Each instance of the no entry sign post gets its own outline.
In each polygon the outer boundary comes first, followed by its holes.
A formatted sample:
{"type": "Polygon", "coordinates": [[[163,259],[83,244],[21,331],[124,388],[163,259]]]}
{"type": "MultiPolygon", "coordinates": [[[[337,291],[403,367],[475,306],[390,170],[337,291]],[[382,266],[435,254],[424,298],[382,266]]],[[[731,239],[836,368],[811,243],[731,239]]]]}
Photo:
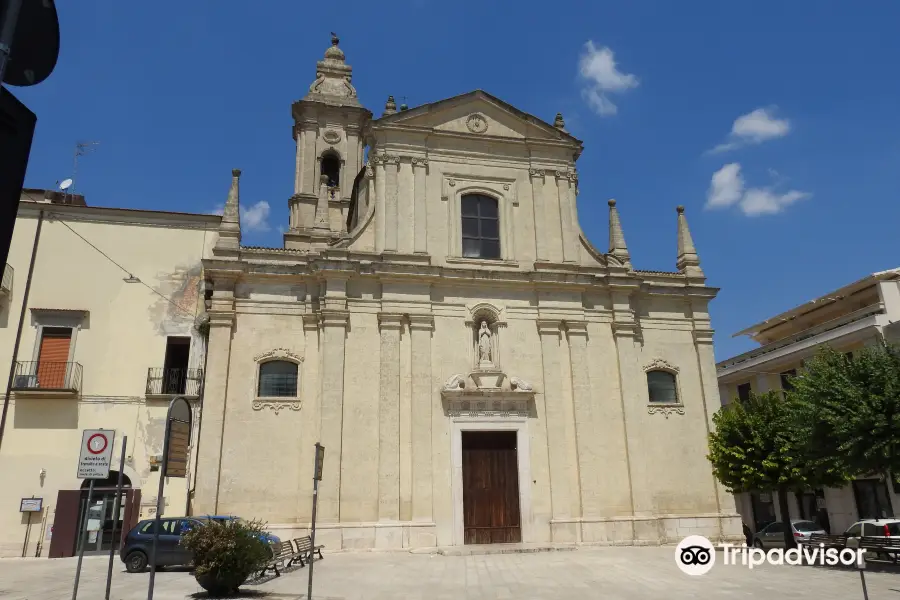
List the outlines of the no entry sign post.
{"type": "Polygon", "coordinates": [[[115,432],[114,430],[96,429],[98,430],[84,430],[80,448],[77,475],[78,479],[88,479],[89,483],[87,499],[79,537],[78,558],[72,596],[72,600],[76,600],[77,596],[83,559],[84,551],[87,541],[89,519],[95,479],[106,479],[109,475],[115,432]]]}
{"type": "Polygon", "coordinates": [[[324,463],[324,456],[325,448],[318,441],[315,446],[314,480],[310,538],[311,545],[308,557],[309,567],[307,600],[312,600],[313,576],[314,565],[315,559],[314,554],[315,544],[317,503],[318,499],[318,484],[320,480],[321,482],[324,463]]]}

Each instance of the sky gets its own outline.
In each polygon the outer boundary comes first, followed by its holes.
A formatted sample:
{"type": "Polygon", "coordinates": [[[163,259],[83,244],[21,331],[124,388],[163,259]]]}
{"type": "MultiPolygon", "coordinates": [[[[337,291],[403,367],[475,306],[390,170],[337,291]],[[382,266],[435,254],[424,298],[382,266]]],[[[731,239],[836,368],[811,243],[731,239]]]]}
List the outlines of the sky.
{"type": "Polygon", "coordinates": [[[290,104],[305,95],[334,30],[339,34],[361,101],[378,117],[389,94],[413,107],[480,88],[549,123],[561,111],[572,134],[585,142],[579,162],[579,219],[584,232],[601,251],[607,249],[608,198],[616,198],[635,269],[674,270],[676,257],[676,205],[683,204],[709,285],[722,289],[711,307],[718,361],[755,347],[749,339],[731,337],[739,330],[872,273],[897,266],[900,222],[900,35],[900,3],[884,0],[857,3],[816,0],[736,2],[675,0],[552,2],[394,0],[390,3],[207,0],[143,2],[84,0],[59,3],[62,43],[57,69],[43,84],[10,90],[39,116],[25,186],[46,189],[73,175],[76,142],[99,142],[79,159],[75,188],[92,205],[210,213],[225,202],[232,168],[242,168],[243,244],[280,246],[293,184],[294,149],[290,104]]]}

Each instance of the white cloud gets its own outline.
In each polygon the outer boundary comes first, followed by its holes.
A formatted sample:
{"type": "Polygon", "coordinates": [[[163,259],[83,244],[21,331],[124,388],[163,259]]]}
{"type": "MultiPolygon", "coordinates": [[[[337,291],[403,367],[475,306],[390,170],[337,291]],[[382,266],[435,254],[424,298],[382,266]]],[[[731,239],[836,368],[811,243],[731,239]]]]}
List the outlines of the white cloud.
{"type": "Polygon", "coordinates": [[[585,44],[585,50],[579,61],[579,74],[585,81],[585,85],[582,89],[582,97],[595,112],[602,116],[613,115],[617,113],[617,107],[609,98],[609,93],[622,92],[638,86],[640,80],[634,75],[621,72],[617,67],[612,50],[606,46],[597,48],[591,40],[585,44]]]}
{"type": "Polygon", "coordinates": [[[770,189],[762,188],[753,188],[746,191],[741,201],[740,206],[744,214],[748,216],[756,216],[780,213],[788,206],[800,200],[806,199],[812,195],[810,193],[793,190],[783,193],[777,193],[770,189]]]}
{"type": "MultiPolygon", "coordinates": [[[[271,227],[268,221],[270,213],[270,205],[265,201],[260,201],[247,208],[242,205],[240,209],[241,217],[241,224],[242,230],[252,232],[262,232],[269,231],[271,227]]],[[[209,214],[223,215],[224,210],[224,204],[218,204],[211,210],[209,214]]]]}
{"type": "Polygon", "coordinates": [[[270,205],[265,201],[260,201],[247,208],[241,207],[241,225],[243,230],[254,232],[260,232],[269,231],[271,228],[268,222],[270,211],[270,205]]]}
{"type": "Polygon", "coordinates": [[[744,190],[744,181],[740,171],[741,168],[739,163],[731,163],[724,166],[713,174],[707,196],[706,208],[716,208],[732,206],[740,200],[744,190]]]}
{"type": "Polygon", "coordinates": [[[727,141],[713,148],[710,153],[718,153],[728,151],[750,144],[758,144],[768,140],[775,139],[786,136],[790,131],[790,120],[776,118],[774,114],[775,108],[771,108],[758,108],[747,114],[739,116],[734,122],[727,141]]]}
{"type": "Polygon", "coordinates": [[[707,196],[706,209],[724,208],[737,205],[744,214],[751,217],[781,213],[785,208],[801,200],[811,197],[811,193],[795,190],[791,190],[783,193],[775,191],[773,187],[756,187],[745,189],[745,182],[741,172],[741,167],[739,163],[729,163],[713,174],[707,196]]]}

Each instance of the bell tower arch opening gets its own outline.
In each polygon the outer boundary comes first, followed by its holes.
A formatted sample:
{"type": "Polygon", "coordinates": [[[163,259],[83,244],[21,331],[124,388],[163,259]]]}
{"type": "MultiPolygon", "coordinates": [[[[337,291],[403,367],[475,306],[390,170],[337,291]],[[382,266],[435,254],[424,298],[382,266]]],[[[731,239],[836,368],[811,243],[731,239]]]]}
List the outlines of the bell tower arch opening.
{"type": "Polygon", "coordinates": [[[328,177],[328,187],[334,189],[340,187],[341,173],[341,158],[335,150],[330,149],[323,152],[321,159],[321,174],[328,177]]]}

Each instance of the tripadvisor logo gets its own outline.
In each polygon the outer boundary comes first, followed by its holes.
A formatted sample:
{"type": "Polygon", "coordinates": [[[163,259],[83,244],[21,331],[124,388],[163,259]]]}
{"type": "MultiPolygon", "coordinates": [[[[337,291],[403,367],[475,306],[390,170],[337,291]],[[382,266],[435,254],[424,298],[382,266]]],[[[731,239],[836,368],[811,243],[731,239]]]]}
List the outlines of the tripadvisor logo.
{"type": "MultiPolygon", "coordinates": [[[[833,566],[837,565],[854,566],[864,566],[865,550],[825,548],[822,543],[816,546],[802,545],[792,549],[772,549],[767,552],[757,548],[750,548],[743,544],[739,546],[726,543],[719,546],[722,553],[722,565],[742,565],[752,569],[763,564],[782,565],[786,564],[790,565],[813,564],[833,566]]],[[[676,546],[675,557],[676,564],[681,571],[692,576],[703,575],[710,571],[716,562],[716,548],[706,537],[693,535],[685,538],[676,546]]]]}

